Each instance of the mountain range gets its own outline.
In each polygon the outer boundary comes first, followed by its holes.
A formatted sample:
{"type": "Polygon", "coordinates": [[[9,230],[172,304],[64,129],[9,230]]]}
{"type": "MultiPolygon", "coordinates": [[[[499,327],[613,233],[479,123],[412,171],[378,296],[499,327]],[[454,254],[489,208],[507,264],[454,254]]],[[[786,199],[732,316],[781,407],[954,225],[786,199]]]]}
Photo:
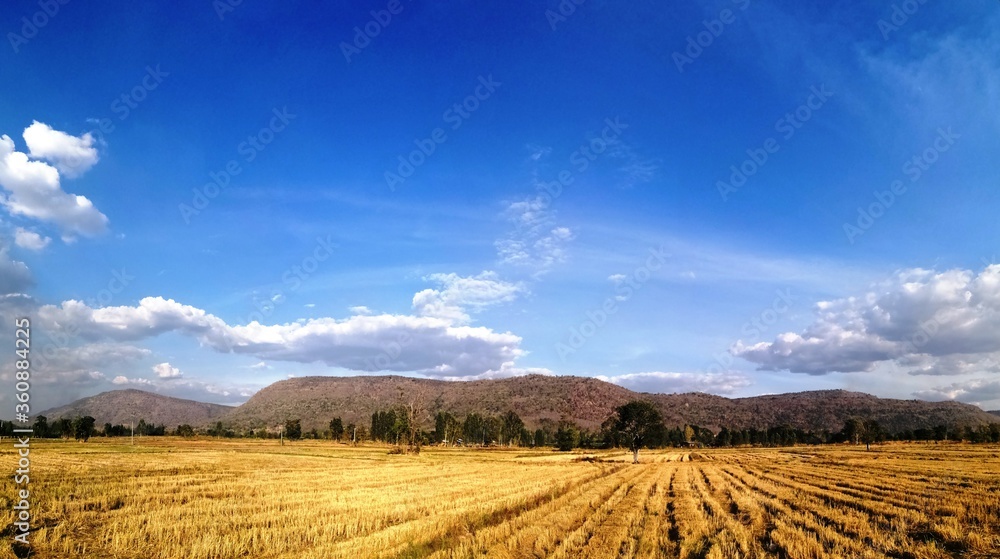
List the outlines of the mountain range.
{"type": "Polygon", "coordinates": [[[932,427],[939,425],[978,425],[1000,422],[1000,412],[987,412],[967,403],[887,399],[845,390],[828,390],[737,398],[730,398],[702,393],[666,394],[639,393],[595,378],[530,375],[503,379],[456,382],[395,376],[305,377],[279,381],[259,391],[244,404],[235,407],[184,400],[133,389],[106,392],[42,412],[49,420],[86,415],[94,416],[98,425],[143,419],[148,423],[165,424],[170,430],[183,423],[202,428],[220,421],[230,429],[275,427],[290,419],[301,419],[303,430],[326,428],[333,417],[342,417],[344,424],[369,425],[372,413],[407,404],[420,410],[425,427],[432,428],[434,414],[445,410],[461,419],[470,412],[498,414],[514,410],[530,429],[567,418],[586,428],[596,428],[620,405],[635,399],[649,400],[660,409],[668,426],[697,425],[717,430],[723,426],[738,429],[789,425],[798,429],[840,431],[847,419],[854,417],[876,420],[889,432],[932,427]]]}

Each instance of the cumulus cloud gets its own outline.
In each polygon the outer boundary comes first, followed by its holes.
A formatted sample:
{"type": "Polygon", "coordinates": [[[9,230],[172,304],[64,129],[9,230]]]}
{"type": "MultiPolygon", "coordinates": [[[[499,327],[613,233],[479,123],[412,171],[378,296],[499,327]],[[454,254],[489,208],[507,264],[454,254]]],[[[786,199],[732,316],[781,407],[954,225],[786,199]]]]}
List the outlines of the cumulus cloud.
{"type": "MultiPolygon", "coordinates": [[[[171,332],[189,336],[215,351],[252,355],[262,360],[310,363],[314,362],[361,371],[408,371],[436,376],[475,374],[496,369],[524,354],[520,348],[521,338],[511,333],[499,333],[487,328],[456,325],[450,320],[431,316],[384,315],[374,316],[355,316],[345,319],[321,318],[274,325],[263,325],[256,322],[232,326],[203,310],[158,297],[141,299],[137,306],[92,308],[79,301],[66,301],[59,306],[45,305],[37,310],[39,324],[50,331],[71,332],[85,340],[135,341],[171,332]]],[[[486,303],[469,294],[464,301],[473,306],[486,303]]]]}
{"type": "MultiPolygon", "coordinates": [[[[67,170],[74,153],[87,153],[86,148],[77,143],[56,139],[46,131],[33,125],[25,131],[25,136],[33,138],[29,148],[32,152],[31,156],[16,150],[13,140],[7,135],[0,136],[0,184],[9,194],[1,200],[3,205],[10,213],[56,224],[62,230],[64,239],[72,240],[76,235],[95,236],[106,232],[108,219],[84,196],[70,194],[62,190],[60,182],[60,166],[67,170]],[[45,160],[54,162],[56,167],[37,159],[44,156],[45,160]]],[[[90,166],[77,164],[73,169],[81,172],[90,166]]],[[[86,144],[93,143],[84,136],[77,139],[86,144]]],[[[90,165],[96,162],[96,152],[90,165]]],[[[91,161],[84,157],[81,161],[91,161]]]]}
{"type": "Polygon", "coordinates": [[[157,377],[161,379],[176,379],[182,377],[183,373],[178,368],[171,366],[167,361],[156,365],[152,367],[153,372],[156,373],[157,377]]]}
{"type": "Polygon", "coordinates": [[[119,385],[127,385],[150,386],[154,384],[151,380],[143,378],[130,378],[122,375],[118,375],[111,380],[112,384],[119,385]]]}
{"type": "Polygon", "coordinates": [[[479,374],[447,377],[444,380],[461,381],[488,380],[515,377],[535,374],[549,376],[556,375],[553,371],[547,368],[531,367],[518,367],[512,362],[505,362],[497,370],[489,370],[479,374]]]}
{"type": "Polygon", "coordinates": [[[372,310],[366,306],[353,306],[348,309],[352,314],[357,315],[370,315],[374,314],[372,310]]]}
{"type": "Polygon", "coordinates": [[[99,158],[97,150],[94,146],[94,138],[89,132],[79,137],[70,135],[64,132],[55,130],[46,124],[35,121],[22,134],[28,147],[30,157],[37,159],[42,159],[51,163],[66,177],[72,178],[82,175],[96,164],[99,158]]]}
{"type": "Polygon", "coordinates": [[[773,341],[747,345],[738,340],[731,350],[733,354],[758,364],[761,370],[781,370],[818,375],[834,372],[871,372],[880,363],[890,361],[914,374],[961,374],[996,370],[1000,343],[1000,265],[990,265],[979,274],[966,270],[933,271],[918,269],[904,270],[859,296],[821,302],[816,305],[817,320],[801,333],[783,333],[773,341]]]}
{"type": "Polygon", "coordinates": [[[39,251],[45,248],[50,243],[51,239],[35,232],[19,227],[15,231],[15,244],[22,248],[35,251],[39,251]]]}
{"type": "Polygon", "coordinates": [[[490,307],[515,300],[524,287],[517,284],[502,281],[495,272],[485,271],[475,276],[463,277],[453,273],[445,274],[433,274],[423,279],[439,283],[439,289],[426,289],[414,295],[412,303],[414,309],[419,316],[440,318],[455,324],[467,324],[472,320],[467,312],[479,312],[490,307]]]}
{"type": "Polygon", "coordinates": [[[915,392],[913,393],[915,397],[928,400],[959,400],[965,402],[977,404],[990,401],[1000,400],[1000,380],[979,378],[961,382],[952,383],[948,385],[915,392]]]}
{"type": "Polygon", "coordinates": [[[611,376],[597,376],[596,378],[639,392],[658,393],[674,393],[701,392],[727,395],[752,384],[749,378],[739,373],[705,373],[651,372],[643,372],[611,376]]]}
{"type": "Polygon", "coordinates": [[[177,398],[228,405],[239,405],[243,403],[259,390],[260,386],[255,386],[235,384],[222,384],[186,378],[150,379],[120,375],[113,378],[110,382],[120,388],[135,388],[177,398]]]}
{"type": "Polygon", "coordinates": [[[9,256],[7,247],[0,247],[0,294],[9,295],[19,293],[34,285],[34,280],[28,266],[23,262],[14,260],[9,256]]]}

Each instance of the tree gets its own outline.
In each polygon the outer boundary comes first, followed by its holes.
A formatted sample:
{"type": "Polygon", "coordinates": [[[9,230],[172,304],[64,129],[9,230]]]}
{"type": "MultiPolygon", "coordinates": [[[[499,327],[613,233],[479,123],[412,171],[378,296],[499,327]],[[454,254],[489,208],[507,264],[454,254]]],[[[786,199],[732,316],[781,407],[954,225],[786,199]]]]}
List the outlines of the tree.
{"type": "Polygon", "coordinates": [[[96,419],[90,416],[85,416],[76,418],[73,423],[75,438],[86,443],[94,432],[96,419]]]}
{"type": "Polygon", "coordinates": [[[689,425],[685,425],[683,429],[683,443],[692,443],[695,439],[696,434],[694,429],[689,425]]]}
{"type": "Polygon", "coordinates": [[[462,429],[465,440],[467,444],[472,444],[477,441],[484,441],[484,420],[482,416],[474,412],[466,416],[462,429]]]}
{"type": "Polygon", "coordinates": [[[292,420],[286,420],[284,428],[284,437],[290,440],[296,440],[301,439],[302,433],[301,423],[300,419],[296,419],[292,420]]]}
{"type": "Polygon", "coordinates": [[[555,434],[555,438],[556,446],[559,451],[569,451],[578,445],[579,439],[579,431],[575,424],[567,420],[562,420],[559,424],[558,428],[555,434]]]}
{"type": "Polygon", "coordinates": [[[618,440],[627,445],[633,454],[633,463],[638,463],[639,450],[645,443],[647,439],[659,429],[663,422],[661,413],[649,402],[636,400],[627,403],[616,408],[614,429],[618,434],[618,440]]]}
{"type": "Polygon", "coordinates": [[[876,420],[866,420],[863,424],[863,429],[861,435],[861,440],[866,446],[866,450],[870,450],[870,444],[883,441],[885,437],[880,425],[876,420]]]}
{"type": "Polygon", "coordinates": [[[74,428],[73,423],[70,419],[66,418],[61,418],[58,422],[57,426],[59,435],[64,438],[69,438],[74,436],[75,432],[74,428]]]}
{"type": "Polygon", "coordinates": [[[715,446],[720,447],[727,447],[731,446],[732,442],[732,437],[731,433],[727,427],[723,427],[715,438],[715,446]]]}
{"type": "Polygon", "coordinates": [[[853,444],[859,444],[865,429],[865,422],[858,418],[851,418],[846,423],[841,433],[844,438],[853,444]]]}
{"type": "Polygon", "coordinates": [[[520,417],[513,410],[509,410],[501,416],[501,422],[502,426],[501,433],[501,444],[511,445],[514,441],[519,439],[521,432],[524,428],[524,424],[520,417]]]}
{"type": "Polygon", "coordinates": [[[409,452],[419,453],[423,437],[421,431],[420,426],[427,417],[428,413],[419,399],[413,396],[407,403],[402,406],[401,415],[404,419],[403,432],[407,439],[408,447],[409,452]]]}
{"type": "Polygon", "coordinates": [[[341,417],[336,417],[331,420],[329,425],[331,436],[334,440],[339,440],[344,434],[344,426],[341,417]]]}
{"type": "Polygon", "coordinates": [[[545,446],[546,442],[546,432],[540,428],[535,430],[533,443],[535,447],[545,446]]]}
{"type": "Polygon", "coordinates": [[[49,427],[46,416],[42,415],[38,415],[35,420],[32,428],[35,436],[40,437],[48,437],[49,427]]]}
{"type": "Polygon", "coordinates": [[[176,432],[177,436],[188,437],[193,437],[195,433],[193,427],[187,424],[183,424],[178,426],[176,432]]]}

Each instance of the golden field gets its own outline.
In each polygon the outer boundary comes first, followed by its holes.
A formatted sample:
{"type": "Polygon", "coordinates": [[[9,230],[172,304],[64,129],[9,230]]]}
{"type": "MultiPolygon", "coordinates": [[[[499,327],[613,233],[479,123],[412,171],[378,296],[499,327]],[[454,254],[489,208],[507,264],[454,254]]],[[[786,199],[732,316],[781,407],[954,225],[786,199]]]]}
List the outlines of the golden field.
{"type": "MultiPolygon", "coordinates": [[[[642,451],[641,464],[633,465],[625,452],[558,453],[547,450],[473,450],[426,448],[420,455],[391,455],[385,446],[354,447],[322,441],[304,441],[279,446],[277,441],[236,441],[142,438],[133,448],[119,440],[93,439],[89,442],[32,441],[31,479],[33,558],[186,558],[536,558],[754,558],[977,558],[1000,557],[1000,447],[951,444],[886,444],[866,452],[863,447],[803,447],[772,449],[642,451]]],[[[6,542],[0,557],[11,557],[13,477],[5,474],[1,487],[6,542]]],[[[0,452],[13,473],[16,462],[9,439],[0,452]]]]}

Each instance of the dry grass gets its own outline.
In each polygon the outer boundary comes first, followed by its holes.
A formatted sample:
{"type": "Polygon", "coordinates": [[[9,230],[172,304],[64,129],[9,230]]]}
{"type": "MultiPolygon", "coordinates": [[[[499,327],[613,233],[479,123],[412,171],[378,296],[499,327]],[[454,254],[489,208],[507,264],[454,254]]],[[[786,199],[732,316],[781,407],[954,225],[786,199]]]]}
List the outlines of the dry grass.
{"type": "MultiPolygon", "coordinates": [[[[547,451],[474,451],[426,448],[420,455],[389,455],[385,447],[352,447],[304,441],[282,447],[271,441],[234,442],[210,440],[144,439],[135,448],[97,439],[85,444],[36,440],[32,446],[33,556],[43,558],[400,558],[625,558],[907,558],[1000,557],[1000,448],[960,445],[886,445],[871,452],[847,447],[746,450],[644,452],[642,465],[629,465],[630,456],[622,452],[561,454],[547,451]]],[[[12,478],[5,475],[0,488],[4,526],[11,524],[12,478]]],[[[14,464],[11,447],[0,451],[4,463],[14,464]]],[[[14,557],[7,544],[0,558],[14,557]]]]}

